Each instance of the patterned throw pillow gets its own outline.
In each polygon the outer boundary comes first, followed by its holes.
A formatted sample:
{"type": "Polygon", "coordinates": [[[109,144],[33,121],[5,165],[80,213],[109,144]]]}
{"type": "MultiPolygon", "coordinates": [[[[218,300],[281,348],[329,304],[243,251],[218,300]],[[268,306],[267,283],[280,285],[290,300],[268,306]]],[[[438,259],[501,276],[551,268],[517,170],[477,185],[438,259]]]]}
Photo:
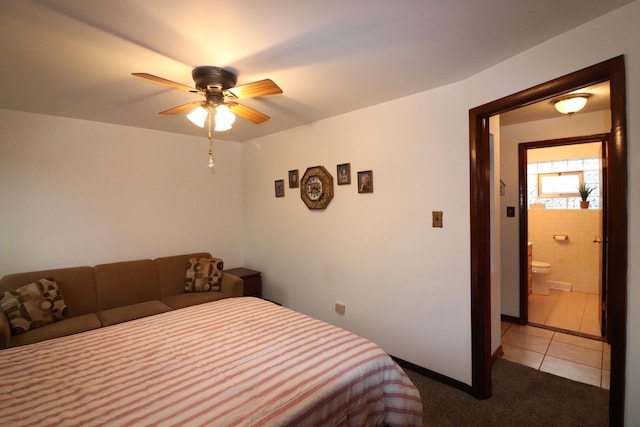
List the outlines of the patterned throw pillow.
{"type": "Polygon", "coordinates": [[[185,288],[185,292],[198,292],[221,291],[221,280],[223,268],[223,260],[218,258],[190,258],[187,265],[185,288]]]}
{"type": "Polygon", "coordinates": [[[11,333],[15,335],[23,333],[35,328],[40,327],[58,320],[62,320],[66,314],[67,308],[62,296],[59,291],[57,283],[52,279],[42,279],[11,291],[6,291],[0,294],[0,307],[8,319],[11,326],[11,333]]]}

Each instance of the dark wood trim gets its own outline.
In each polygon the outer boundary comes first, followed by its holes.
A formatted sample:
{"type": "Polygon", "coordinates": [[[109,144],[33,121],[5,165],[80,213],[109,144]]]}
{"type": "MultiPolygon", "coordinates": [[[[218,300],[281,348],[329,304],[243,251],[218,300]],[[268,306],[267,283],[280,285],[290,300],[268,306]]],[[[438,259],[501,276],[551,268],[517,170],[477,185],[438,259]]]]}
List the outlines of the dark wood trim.
{"type": "Polygon", "coordinates": [[[501,345],[500,344],[494,353],[493,352],[492,359],[492,364],[494,363],[504,355],[504,353],[503,349],[501,345]]]}
{"type": "Polygon", "coordinates": [[[523,149],[521,144],[518,145],[518,171],[519,193],[518,210],[519,208],[519,275],[520,291],[519,308],[519,320],[521,324],[528,324],[528,276],[529,272],[524,266],[528,264],[528,247],[522,243],[527,242],[528,238],[527,228],[528,220],[527,198],[528,176],[526,166],[523,170],[522,165],[527,165],[527,154],[526,149],[523,149]]]}
{"type": "Polygon", "coordinates": [[[608,205],[607,244],[609,248],[609,267],[606,272],[608,285],[607,294],[608,303],[607,338],[612,347],[611,356],[610,400],[610,425],[624,425],[624,413],[626,362],[627,309],[627,250],[628,246],[627,221],[627,151],[626,128],[626,86],[624,57],[618,57],[616,62],[610,66],[610,80],[612,128],[611,141],[609,145],[607,166],[610,170],[608,186],[608,205]]]}
{"type": "Polygon", "coordinates": [[[475,108],[469,111],[470,154],[471,290],[472,378],[471,393],[478,398],[486,398],[491,396],[491,374],[490,333],[491,321],[489,259],[489,224],[491,212],[489,205],[489,160],[488,121],[491,116],[519,108],[594,84],[606,81],[610,82],[612,126],[608,165],[611,169],[608,193],[609,222],[608,227],[608,244],[611,248],[607,274],[609,309],[607,338],[612,345],[609,412],[611,425],[624,425],[624,418],[627,296],[627,170],[626,113],[626,88],[624,55],[606,61],[475,108]]]}
{"type": "Polygon", "coordinates": [[[602,341],[606,341],[604,337],[588,334],[577,331],[566,329],[551,326],[537,323],[533,322],[529,322],[529,325],[533,326],[537,328],[544,329],[552,331],[564,333],[564,334],[576,336],[586,338],[593,340],[602,341]]]}
{"type": "Polygon", "coordinates": [[[503,314],[501,314],[501,321],[502,321],[515,324],[522,324],[520,320],[520,318],[503,314]]]}
{"type": "Polygon", "coordinates": [[[543,148],[550,147],[569,145],[584,143],[600,142],[605,140],[609,140],[610,136],[610,133],[601,133],[592,135],[578,136],[562,138],[521,143],[519,145],[527,149],[543,148]]]}
{"type": "Polygon", "coordinates": [[[471,392],[473,396],[479,399],[485,399],[490,397],[492,393],[491,372],[491,325],[490,316],[491,306],[490,295],[491,291],[490,260],[486,254],[490,254],[490,158],[489,135],[489,115],[476,115],[472,109],[469,114],[469,123],[472,143],[470,147],[470,167],[471,245],[471,299],[472,379],[471,392]]]}
{"type": "Polygon", "coordinates": [[[601,157],[602,165],[602,181],[601,186],[605,189],[603,193],[602,218],[603,218],[601,240],[602,244],[601,275],[601,292],[599,304],[599,309],[601,317],[601,335],[606,337],[607,333],[607,309],[606,305],[608,297],[607,286],[608,277],[607,272],[609,261],[608,233],[609,222],[608,221],[610,211],[608,206],[609,202],[607,193],[609,188],[609,178],[610,168],[607,166],[608,162],[608,156],[609,146],[611,142],[611,134],[608,134],[608,140],[602,143],[602,153],[601,157]]]}

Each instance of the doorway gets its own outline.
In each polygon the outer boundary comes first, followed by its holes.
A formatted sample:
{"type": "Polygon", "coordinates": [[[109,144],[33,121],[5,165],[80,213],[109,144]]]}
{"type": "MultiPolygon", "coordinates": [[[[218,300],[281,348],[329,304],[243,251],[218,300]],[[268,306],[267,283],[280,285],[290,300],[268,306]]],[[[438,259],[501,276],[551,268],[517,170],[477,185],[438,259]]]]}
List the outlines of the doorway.
{"type": "Polygon", "coordinates": [[[520,192],[520,244],[520,291],[521,323],[591,338],[606,337],[606,223],[606,185],[607,179],[606,157],[609,133],[588,136],[522,143],[518,147],[520,192]],[[578,188],[581,184],[593,189],[588,198],[591,206],[582,207],[578,188]],[[559,187],[564,181],[569,189],[559,187]]]}
{"type": "Polygon", "coordinates": [[[469,111],[470,150],[471,293],[472,382],[471,391],[476,398],[487,398],[491,396],[491,261],[490,257],[491,189],[490,185],[491,167],[489,121],[491,116],[519,108],[529,104],[554,97],[596,83],[609,81],[611,89],[611,142],[608,156],[609,180],[606,184],[609,197],[607,201],[607,237],[606,272],[608,285],[607,294],[609,306],[607,321],[607,339],[611,346],[611,370],[609,412],[611,425],[624,425],[624,397],[626,357],[627,275],[627,201],[626,90],[624,57],[620,56],[587,68],[475,108],[469,111]]]}

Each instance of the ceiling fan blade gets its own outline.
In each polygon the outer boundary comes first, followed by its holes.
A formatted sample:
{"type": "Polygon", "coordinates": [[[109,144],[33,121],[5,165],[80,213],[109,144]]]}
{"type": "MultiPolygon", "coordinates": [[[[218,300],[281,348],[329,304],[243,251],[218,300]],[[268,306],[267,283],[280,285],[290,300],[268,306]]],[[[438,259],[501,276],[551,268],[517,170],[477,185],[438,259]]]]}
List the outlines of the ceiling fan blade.
{"type": "Polygon", "coordinates": [[[175,88],[194,93],[199,93],[199,91],[195,88],[185,85],[153,75],[146,73],[132,73],[132,75],[152,81],[158,83],[175,88]]]}
{"type": "Polygon", "coordinates": [[[229,103],[227,104],[232,112],[237,115],[256,124],[262,123],[270,119],[270,117],[258,111],[246,106],[240,104],[234,103],[229,103]]]}
{"type": "Polygon", "coordinates": [[[178,106],[172,108],[161,112],[158,114],[163,115],[173,115],[181,113],[186,111],[195,109],[196,107],[204,104],[204,102],[202,101],[195,101],[197,102],[192,102],[178,106]]]}
{"type": "Polygon", "coordinates": [[[237,86],[226,90],[225,93],[229,93],[236,98],[244,98],[257,97],[282,93],[282,89],[270,79],[265,79],[259,81],[237,86]]]}

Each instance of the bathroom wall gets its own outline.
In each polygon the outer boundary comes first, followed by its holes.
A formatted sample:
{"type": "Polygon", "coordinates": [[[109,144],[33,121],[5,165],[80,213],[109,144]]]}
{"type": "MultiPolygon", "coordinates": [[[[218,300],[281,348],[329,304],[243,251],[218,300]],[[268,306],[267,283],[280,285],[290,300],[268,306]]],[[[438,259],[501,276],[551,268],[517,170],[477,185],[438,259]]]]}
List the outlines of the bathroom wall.
{"type": "Polygon", "coordinates": [[[599,232],[603,212],[599,209],[555,209],[533,208],[528,211],[529,224],[528,233],[529,239],[532,243],[533,260],[551,263],[552,272],[547,280],[571,283],[572,291],[600,294],[600,262],[601,244],[593,243],[594,237],[600,237],[599,232]],[[552,239],[555,234],[568,235],[568,240],[560,241],[552,239]]]}
{"type": "MultiPolygon", "coordinates": [[[[602,212],[599,202],[589,209],[550,209],[548,203],[546,210],[543,204],[534,203],[528,211],[528,240],[533,243],[533,260],[551,263],[552,272],[547,280],[571,283],[571,291],[599,294],[601,279],[601,243],[594,243],[594,239],[602,240],[602,212]],[[554,239],[554,235],[567,235],[569,240],[558,241],[554,239]]],[[[527,150],[527,163],[553,162],[553,164],[563,168],[564,160],[591,158],[601,158],[601,143],[588,143],[527,150]]],[[[529,181],[537,182],[537,175],[529,175],[529,181]]]]}

